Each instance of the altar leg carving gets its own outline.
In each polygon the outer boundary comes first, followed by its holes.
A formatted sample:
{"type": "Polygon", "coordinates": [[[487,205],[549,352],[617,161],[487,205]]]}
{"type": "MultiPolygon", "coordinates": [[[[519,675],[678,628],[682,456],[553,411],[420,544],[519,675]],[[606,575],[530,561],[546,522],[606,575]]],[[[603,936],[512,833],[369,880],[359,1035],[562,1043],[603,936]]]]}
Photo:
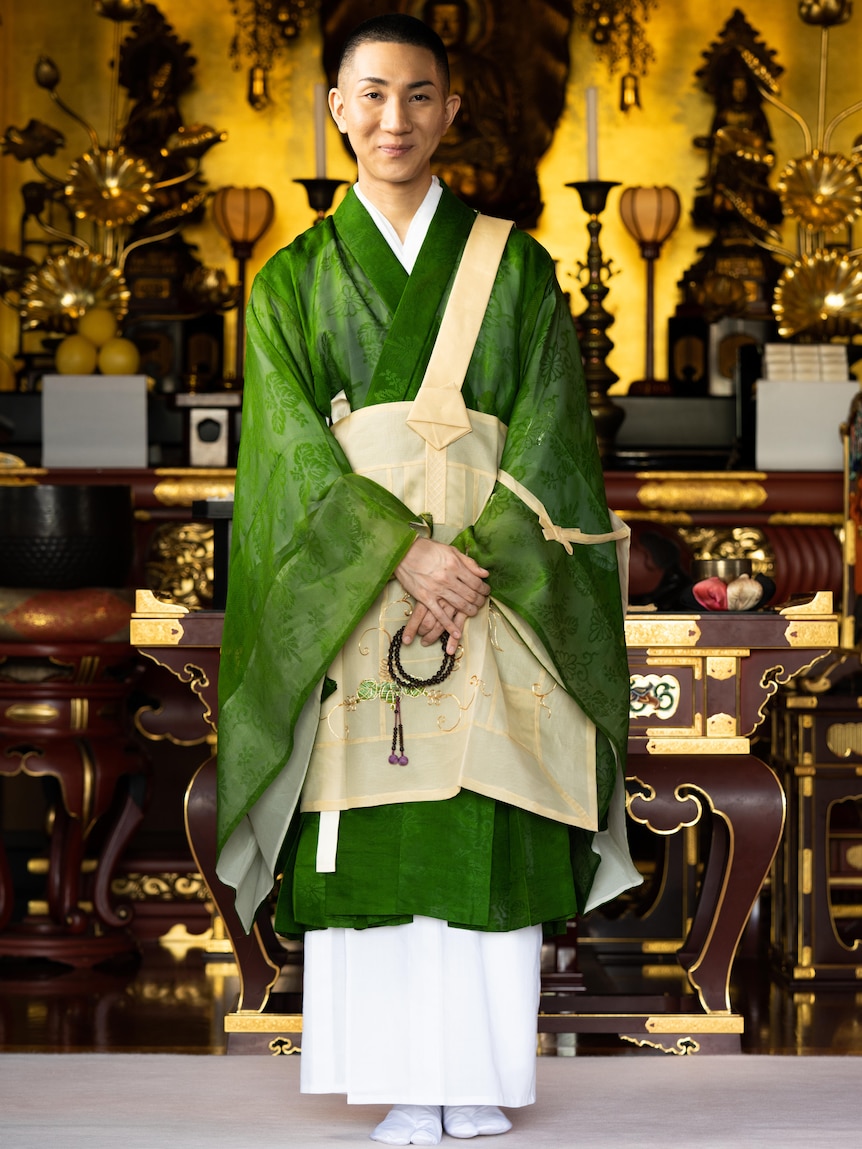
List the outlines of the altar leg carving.
{"type": "Polygon", "coordinates": [[[216,910],[221,917],[233,949],[240,977],[240,993],[237,1009],[241,1011],[263,1011],[281,967],[269,957],[267,941],[276,940],[270,924],[262,919],[256,922],[250,934],[245,932],[234,907],[235,891],[221,882],[216,873],[216,758],[210,758],[199,769],[190,783],[186,797],[186,830],[195,861],[206,882],[216,910]]]}
{"type": "Polygon", "coordinates": [[[678,956],[707,1012],[730,1011],[729,988],[731,970],[742,933],[778,848],[784,823],[785,799],[781,784],[770,767],[752,755],[699,756],[688,760],[684,756],[648,755],[630,758],[628,772],[646,785],[646,792],[633,796],[629,809],[633,818],[664,834],[691,824],[692,812],[705,800],[713,815],[713,835],[692,927],[678,956]]]}

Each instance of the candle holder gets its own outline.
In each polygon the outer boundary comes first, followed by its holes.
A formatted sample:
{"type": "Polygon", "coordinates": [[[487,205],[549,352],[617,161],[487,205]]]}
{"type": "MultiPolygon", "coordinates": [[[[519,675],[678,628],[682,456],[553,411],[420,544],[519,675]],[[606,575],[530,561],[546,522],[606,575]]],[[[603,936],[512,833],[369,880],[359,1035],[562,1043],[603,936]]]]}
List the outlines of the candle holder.
{"type": "Polygon", "coordinates": [[[331,179],[318,177],[313,179],[297,179],[293,181],[305,187],[309,205],[317,214],[316,222],[322,221],[325,217],[332,204],[336,188],[349,181],[331,179]]]}
{"type": "Polygon", "coordinates": [[[612,452],[615,435],[625,416],[624,411],[607,396],[608,388],[620,378],[604,362],[614,345],[605,332],[615,319],[604,308],[603,301],[608,292],[607,281],[616,273],[612,268],[612,261],[604,258],[599,242],[601,227],[599,217],[605,208],[609,191],[619,185],[619,181],[591,180],[566,183],[578,192],[583,207],[589,216],[587,227],[590,238],[586,263],[579,262],[577,279],[586,281],[580,289],[587,301],[587,308],[576,318],[579,334],[590,408],[595,424],[600,455],[604,461],[612,452]]]}

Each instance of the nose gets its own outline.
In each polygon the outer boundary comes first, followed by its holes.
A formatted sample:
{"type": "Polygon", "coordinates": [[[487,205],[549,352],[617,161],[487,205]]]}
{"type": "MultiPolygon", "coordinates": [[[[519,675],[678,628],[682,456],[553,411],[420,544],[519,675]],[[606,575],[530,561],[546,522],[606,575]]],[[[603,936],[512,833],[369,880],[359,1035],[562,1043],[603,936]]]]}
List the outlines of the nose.
{"type": "Polygon", "coordinates": [[[400,98],[394,98],[387,99],[381,121],[381,128],[394,134],[401,134],[409,131],[412,125],[408,115],[406,105],[400,98]]]}

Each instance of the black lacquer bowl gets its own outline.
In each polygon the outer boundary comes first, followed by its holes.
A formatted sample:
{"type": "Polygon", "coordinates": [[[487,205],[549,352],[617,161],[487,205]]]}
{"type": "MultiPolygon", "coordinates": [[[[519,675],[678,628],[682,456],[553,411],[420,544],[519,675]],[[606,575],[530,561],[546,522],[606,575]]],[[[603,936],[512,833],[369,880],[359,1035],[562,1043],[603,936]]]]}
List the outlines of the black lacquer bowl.
{"type": "Polygon", "coordinates": [[[120,587],[125,585],[133,554],[133,512],[131,487],[119,485],[69,485],[0,486],[0,587],[71,589],[83,587],[120,587]]]}

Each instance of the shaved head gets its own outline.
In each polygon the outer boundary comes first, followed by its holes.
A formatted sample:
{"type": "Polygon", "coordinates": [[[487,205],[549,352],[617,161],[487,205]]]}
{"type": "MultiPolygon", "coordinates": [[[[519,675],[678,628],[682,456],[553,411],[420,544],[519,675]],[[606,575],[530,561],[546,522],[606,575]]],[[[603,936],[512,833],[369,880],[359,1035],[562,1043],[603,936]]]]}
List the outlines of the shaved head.
{"type": "Polygon", "coordinates": [[[350,68],[356,51],[361,45],[371,43],[390,43],[401,44],[427,49],[434,58],[445,94],[449,91],[449,66],[447,52],[442,40],[430,27],[417,18],[403,14],[388,14],[369,19],[356,27],[346,40],[339,61],[338,74],[340,86],[342,73],[350,68]]]}

